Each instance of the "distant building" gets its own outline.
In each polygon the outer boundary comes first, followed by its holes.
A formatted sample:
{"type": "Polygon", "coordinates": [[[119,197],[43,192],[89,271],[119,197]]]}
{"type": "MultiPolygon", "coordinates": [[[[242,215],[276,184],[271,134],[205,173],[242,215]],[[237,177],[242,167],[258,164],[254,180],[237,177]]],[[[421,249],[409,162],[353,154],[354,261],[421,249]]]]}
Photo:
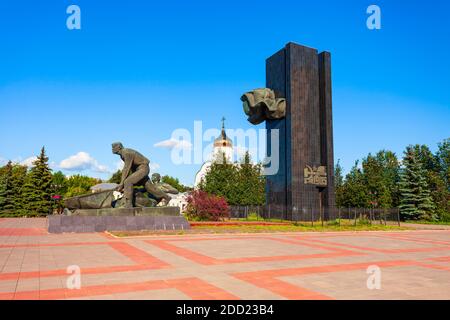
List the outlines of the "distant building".
{"type": "Polygon", "coordinates": [[[222,160],[221,156],[225,155],[226,161],[232,162],[233,154],[233,147],[231,139],[228,138],[225,131],[224,118],[222,120],[222,127],[221,134],[215,139],[214,144],[213,151],[211,156],[211,160],[207,160],[202,166],[196,175],[194,184],[194,188],[197,188],[206,174],[208,170],[213,162],[218,160],[222,160]]]}
{"type": "Polygon", "coordinates": [[[173,207],[179,207],[180,211],[180,214],[184,214],[187,204],[187,199],[188,193],[181,193],[174,195],[175,194],[170,194],[171,199],[168,204],[168,206],[173,207]]]}

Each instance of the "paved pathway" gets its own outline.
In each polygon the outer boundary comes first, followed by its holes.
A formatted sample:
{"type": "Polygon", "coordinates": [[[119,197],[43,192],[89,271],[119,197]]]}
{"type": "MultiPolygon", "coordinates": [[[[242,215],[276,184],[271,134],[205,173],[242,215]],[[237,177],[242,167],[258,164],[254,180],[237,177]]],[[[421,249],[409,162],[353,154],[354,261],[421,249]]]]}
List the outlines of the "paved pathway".
{"type": "Polygon", "coordinates": [[[357,299],[450,299],[450,230],[432,230],[385,232],[300,233],[280,234],[164,236],[123,239],[116,239],[103,233],[54,235],[46,233],[46,219],[0,219],[0,299],[357,299]],[[78,286],[74,272],[80,268],[80,289],[68,289],[78,286]],[[368,283],[377,286],[376,275],[380,275],[380,289],[368,289],[368,283]]]}

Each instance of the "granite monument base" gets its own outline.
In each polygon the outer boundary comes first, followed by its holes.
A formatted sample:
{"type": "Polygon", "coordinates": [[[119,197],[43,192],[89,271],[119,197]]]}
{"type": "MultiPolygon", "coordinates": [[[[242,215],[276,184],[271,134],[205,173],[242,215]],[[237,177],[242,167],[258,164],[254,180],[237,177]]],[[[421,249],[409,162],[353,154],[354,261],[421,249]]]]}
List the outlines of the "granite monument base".
{"type": "Polygon", "coordinates": [[[48,233],[82,233],[112,231],[129,231],[152,230],[185,230],[191,228],[185,217],[179,214],[179,207],[151,207],[149,208],[136,208],[126,209],[122,208],[116,209],[82,209],[68,215],[53,215],[48,217],[48,233]]]}

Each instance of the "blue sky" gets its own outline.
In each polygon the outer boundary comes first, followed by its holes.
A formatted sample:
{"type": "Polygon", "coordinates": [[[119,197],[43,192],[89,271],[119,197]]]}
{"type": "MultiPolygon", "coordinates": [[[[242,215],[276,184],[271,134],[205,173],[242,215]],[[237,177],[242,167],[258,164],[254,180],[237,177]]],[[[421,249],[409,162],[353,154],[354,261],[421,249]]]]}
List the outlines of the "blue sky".
{"type": "Polygon", "coordinates": [[[65,170],[69,175],[77,172],[107,178],[109,173],[103,171],[116,169],[118,158],[111,154],[110,143],[118,140],[150,157],[160,173],[179,177],[182,182],[192,185],[198,165],[176,165],[171,162],[169,149],[154,147],[156,143],[170,138],[173,130],[181,127],[192,131],[194,121],[201,120],[204,128],[218,128],[223,115],[229,128],[252,128],[242,111],[240,94],[265,85],[265,59],[290,41],[332,52],[335,155],[347,171],[355,160],[384,148],[401,154],[407,144],[423,143],[435,150],[437,143],[450,136],[450,95],[449,84],[450,62],[450,28],[448,23],[449,1],[283,1],[108,1],[64,0],[32,1],[0,1],[0,159],[23,161],[36,154],[44,144],[56,170],[62,161],[76,155],[82,160],[76,170],[65,170]],[[382,29],[371,31],[366,28],[366,9],[371,3],[381,7],[382,29]],[[66,26],[66,9],[71,3],[81,7],[81,30],[68,30],[66,26]]]}

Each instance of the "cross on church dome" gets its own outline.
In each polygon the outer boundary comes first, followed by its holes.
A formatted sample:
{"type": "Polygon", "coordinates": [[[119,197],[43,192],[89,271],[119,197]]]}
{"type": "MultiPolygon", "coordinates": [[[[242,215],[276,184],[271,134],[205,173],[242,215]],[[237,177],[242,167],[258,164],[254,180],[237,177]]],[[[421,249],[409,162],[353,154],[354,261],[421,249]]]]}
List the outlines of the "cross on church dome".
{"type": "Polygon", "coordinates": [[[225,129],[225,117],[222,117],[222,127],[221,134],[215,139],[214,143],[214,147],[232,147],[232,140],[227,137],[225,129]]]}

